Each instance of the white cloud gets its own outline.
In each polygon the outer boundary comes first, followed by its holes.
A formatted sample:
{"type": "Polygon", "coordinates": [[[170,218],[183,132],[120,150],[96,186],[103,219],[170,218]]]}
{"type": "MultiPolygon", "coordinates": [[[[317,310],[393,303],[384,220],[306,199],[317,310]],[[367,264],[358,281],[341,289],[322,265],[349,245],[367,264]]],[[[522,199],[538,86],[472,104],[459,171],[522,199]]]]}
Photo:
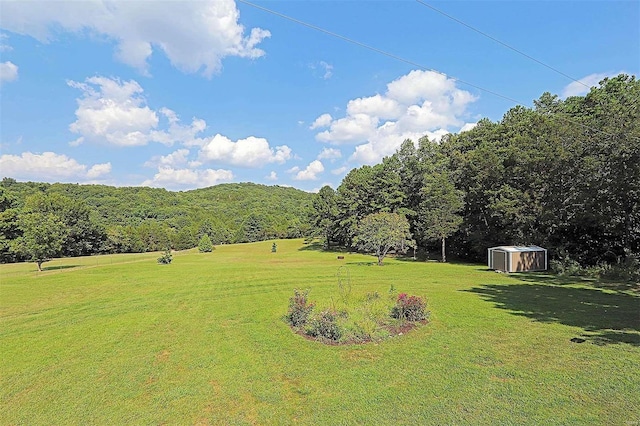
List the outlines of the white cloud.
{"type": "Polygon", "coordinates": [[[297,173],[293,178],[295,180],[317,180],[320,173],[324,172],[324,167],[322,163],[318,160],[313,160],[303,171],[298,168],[294,168],[297,173]]]}
{"type": "Polygon", "coordinates": [[[188,73],[202,72],[205,76],[210,76],[221,69],[221,59],[230,56],[257,58],[264,55],[264,51],[257,47],[265,38],[270,37],[270,32],[259,28],[251,29],[247,37],[244,26],[239,23],[239,12],[233,0],[217,0],[182,2],[120,1],[95,0],[59,2],[44,1],[2,2],[2,28],[18,34],[28,35],[44,43],[52,42],[58,33],[71,32],[81,36],[102,36],[116,43],[116,57],[123,62],[138,69],[144,73],[148,72],[148,58],[156,51],[161,50],[176,68],[188,73]]]}
{"type": "Polygon", "coordinates": [[[180,119],[175,112],[167,108],[161,108],[160,113],[169,121],[169,127],[167,131],[152,131],[149,136],[150,140],[168,145],[172,145],[177,142],[185,144],[187,146],[201,146],[205,141],[195,136],[207,129],[207,125],[205,121],[194,117],[190,125],[184,125],[180,123],[180,119]]]}
{"type": "Polygon", "coordinates": [[[359,98],[349,101],[347,105],[347,114],[351,115],[364,114],[376,117],[382,119],[396,119],[402,115],[404,109],[396,100],[377,94],[373,96],[364,98],[359,98]]]}
{"type": "Polygon", "coordinates": [[[361,113],[353,115],[347,115],[347,117],[335,120],[331,123],[330,128],[316,135],[317,140],[323,142],[335,143],[354,142],[361,142],[366,141],[369,136],[374,133],[378,125],[379,121],[377,117],[361,113]]]}
{"type": "Polygon", "coordinates": [[[345,166],[339,168],[331,170],[331,173],[335,175],[340,175],[347,171],[349,169],[345,166]]]}
{"type": "Polygon", "coordinates": [[[342,157],[342,154],[340,150],[335,148],[323,148],[323,149],[317,157],[318,160],[326,159],[330,160],[334,160],[342,157]]]}
{"type": "Polygon", "coordinates": [[[88,171],[87,173],[87,177],[93,179],[110,173],[111,171],[111,164],[109,161],[108,163],[98,164],[93,165],[88,171]]]}
{"type": "Polygon", "coordinates": [[[423,136],[438,140],[444,135],[466,125],[463,119],[467,114],[468,106],[477,99],[471,93],[457,88],[455,81],[435,72],[415,70],[389,83],[385,93],[354,99],[348,102],[345,117],[334,119],[327,114],[320,115],[311,128],[329,128],[316,134],[316,140],[332,144],[359,143],[349,160],[367,164],[379,162],[384,156],[393,154],[405,139],[410,138],[416,140],[423,136]]]}
{"type": "Polygon", "coordinates": [[[270,174],[265,177],[265,179],[272,181],[274,181],[278,180],[278,177],[276,172],[275,171],[271,171],[270,174]]]}
{"type": "Polygon", "coordinates": [[[13,50],[13,49],[9,44],[4,42],[4,40],[9,38],[8,34],[0,33],[0,52],[9,51],[13,50]]]}
{"type": "Polygon", "coordinates": [[[157,114],[146,105],[141,86],[135,81],[122,82],[118,79],[112,79],[96,76],[87,79],[85,83],[69,81],[68,85],[83,91],[83,96],[77,99],[76,121],[69,126],[70,131],[82,136],[72,143],[78,145],[86,140],[100,142],[120,146],[128,146],[145,145],[150,141],[149,132],[158,125],[159,120],[157,114]]]}
{"type": "Polygon", "coordinates": [[[333,73],[333,65],[329,64],[328,63],[324,61],[320,61],[319,63],[322,68],[323,68],[325,72],[322,78],[326,80],[332,77],[333,73]]]}
{"type": "Polygon", "coordinates": [[[15,81],[18,77],[18,66],[9,61],[4,62],[0,63],[0,84],[7,82],[15,81]]]}
{"type": "Polygon", "coordinates": [[[252,136],[239,140],[235,142],[224,136],[217,134],[201,147],[199,158],[203,161],[216,161],[244,167],[259,167],[269,163],[277,163],[282,164],[291,158],[292,152],[288,146],[284,145],[272,148],[266,139],[252,136]]]}
{"type": "Polygon", "coordinates": [[[185,166],[188,162],[188,156],[190,152],[188,149],[179,149],[165,156],[155,156],[145,163],[144,166],[151,167],[172,167],[172,168],[185,166]]]}
{"type": "Polygon", "coordinates": [[[463,132],[471,130],[476,127],[478,123],[476,122],[472,123],[466,123],[460,128],[459,132],[463,132]]]}
{"type": "Polygon", "coordinates": [[[207,128],[206,121],[194,117],[190,125],[182,125],[177,114],[169,108],[162,108],[157,112],[146,105],[142,87],[134,80],[126,81],[98,76],[86,79],[84,83],[69,81],[67,85],[82,91],[82,97],[77,99],[76,121],[69,126],[70,131],[81,136],[69,144],[76,147],[86,141],[118,146],[139,146],[154,142],[170,145],[181,143],[187,146],[200,146],[206,142],[197,136],[207,128]],[[163,129],[157,129],[162,125],[163,129]]]}
{"type": "Polygon", "coordinates": [[[587,94],[590,90],[591,87],[597,87],[600,81],[607,77],[611,77],[616,76],[624,72],[622,71],[615,73],[594,73],[586,76],[578,80],[578,82],[575,81],[571,83],[564,87],[561,97],[565,98],[573,96],[581,96],[587,94]]]}
{"type": "Polygon", "coordinates": [[[328,127],[331,123],[333,119],[331,115],[327,113],[320,115],[312,124],[311,123],[310,129],[314,129],[328,127]]]}
{"type": "Polygon", "coordinates": [[[167,166],[161,166],[152,179],[147,180],[142,183],[142,186],[162,187],[173,189],[199,188],[212,186],[224,181],[230,181],[234,177],[232,171],[221,169],[215,170],[211,169],[201,170],[188,169],[188,168],[177,169],[167,166]]]}
{"type": "Polygon", "coordinates": [[[20,155],[13,155],[7,154],[0,156],[0,169],[5,176],[11,177],[17,179],[40,181],[53,181],[66,180],[85,181],[89,179],[94,179],[107,174],[111,172],[111,163],[97,164],[90,167],[79,163],[74,159],[70,158],[63,154],[57,154],[53,152],[45,152],[41,154],[36,154],[29,152],[24,152],[20,155]]]}

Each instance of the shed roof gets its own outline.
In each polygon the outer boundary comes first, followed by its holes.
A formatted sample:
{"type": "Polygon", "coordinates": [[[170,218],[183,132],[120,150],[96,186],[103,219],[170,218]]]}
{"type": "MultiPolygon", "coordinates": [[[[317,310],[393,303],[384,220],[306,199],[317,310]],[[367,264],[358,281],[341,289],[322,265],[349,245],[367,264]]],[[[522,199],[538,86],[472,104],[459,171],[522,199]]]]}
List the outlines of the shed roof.
{"type": "Polygon", "coordinates": [[[543,248],[538,246],[532,245],[530,246],[503,246],[493,247],[489,249],[492,250],[502,250],[508,252],[528,252],[539,251],[543,251],[547,250],[543,248]]]}

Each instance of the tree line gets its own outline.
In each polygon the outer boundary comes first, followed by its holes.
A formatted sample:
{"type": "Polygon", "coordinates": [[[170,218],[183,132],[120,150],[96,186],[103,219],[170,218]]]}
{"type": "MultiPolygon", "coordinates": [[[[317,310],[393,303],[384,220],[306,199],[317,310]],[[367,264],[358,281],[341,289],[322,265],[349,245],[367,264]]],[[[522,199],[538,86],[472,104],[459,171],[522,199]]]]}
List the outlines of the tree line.
{"type": "Polygon", "coordinates": [[[52,184],[16,181],[5,177],[0,183],[0,259],[3,263],[24,260],[35,257],[78,256],[105,253],[121,253],[158,251],[170,248],[180,250],[196,247],[205,234],[213,244],[243,243],[276,238],[295,238],[309,234],[308,213],[312,195],[298,189],[247,183],[218,185],[214,187],[182,192],[172,192],[161,189],[138,187],[120,188],[98,185],[52,184]],[[46,256],[37,251],[38,247],[49,246],[46,256]]]}
{"type": "Polygon", "coordinates": [[[486,261],[487,248],[498,245],[520,245],[535,244],[547,247],[556,258],[570,258],[585,266],[603,263],[617,263],[640,256],[640,84],[633,76],[621,75],[603,81],[586,95],[563,99],[546,92],[529,108],[518,106],[510,109],[498,123],[483,118],[472,130],[446,136],[438,143],[422,138],[416,143],[406,140],[396,153],[373,166],[364,166],[350,171],[336,190],[325,185],[313,200],[312,225],[327,246],[336,245],[356,247],[359,224],[370,215],[382,212],[396,213],[408,219],[411,233],[418,247],[440,250],[444,261],[446,250],[462,259],[486,261]]]}

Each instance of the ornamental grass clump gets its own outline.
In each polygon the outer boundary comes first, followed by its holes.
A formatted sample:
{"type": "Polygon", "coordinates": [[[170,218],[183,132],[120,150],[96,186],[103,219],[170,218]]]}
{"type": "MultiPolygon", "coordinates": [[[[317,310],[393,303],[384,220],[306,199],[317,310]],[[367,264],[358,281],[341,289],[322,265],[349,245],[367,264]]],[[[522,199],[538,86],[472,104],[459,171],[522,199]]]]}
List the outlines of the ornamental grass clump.
{"type": "Polygon", "coordinates": [[[292,327],[303,327],[306,323],[315,305],[308,302],[308,296],[309,290],[302,291],[295,289],[294,292],[294,296],[289,299],[289,309],[285,319],[292,327]]]}
{"type": "Polygon", "coordinates": [[[409,296],[405,293],[399,294],[395,305],[391,311],[391,316],[397,319],[415,322],[416,321],[421,321],[427,319],[426,302],[421,298],[417,296],[409,296]]]}

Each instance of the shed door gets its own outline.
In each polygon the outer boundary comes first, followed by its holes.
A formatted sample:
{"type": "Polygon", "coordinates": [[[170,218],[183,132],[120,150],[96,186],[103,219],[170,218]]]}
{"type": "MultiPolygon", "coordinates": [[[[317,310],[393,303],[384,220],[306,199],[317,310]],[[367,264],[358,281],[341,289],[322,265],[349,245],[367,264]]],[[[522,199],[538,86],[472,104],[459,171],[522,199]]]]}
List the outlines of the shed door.
{"type": "Polygon", "coordinates": [[[506,253],[502,251],[494,250],[492,255],[493,257],[493,269],[496,270],[505,271],[507,270],[506,253]]]}

